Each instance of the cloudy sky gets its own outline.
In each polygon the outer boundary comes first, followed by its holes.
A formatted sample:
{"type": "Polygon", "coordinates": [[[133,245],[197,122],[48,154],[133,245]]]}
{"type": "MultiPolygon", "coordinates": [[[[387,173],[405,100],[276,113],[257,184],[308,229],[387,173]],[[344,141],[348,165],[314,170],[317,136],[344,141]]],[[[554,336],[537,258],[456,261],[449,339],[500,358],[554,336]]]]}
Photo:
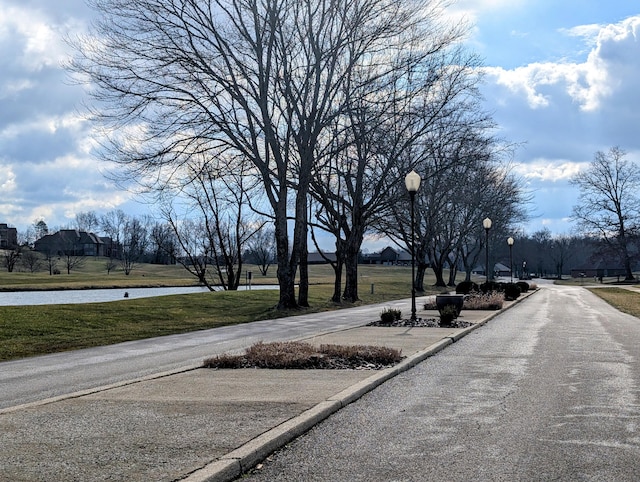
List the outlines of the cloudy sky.
{"type": "MultiPolygon", "coordinates": [[[[464,18],[473,25],[467,44],[483,58],[487,75],[483,90],[486,106],[500,126],[500,136],[520,145],[515,154],[515,172],[520,175],[533,195],[531,222],[525,227],[529,233],[547,226],[554,233],[566,233],[572,228],[567,218],[576,199],[576,191],[567,180],[590,161],[596,151],[618,146],[627,151],[629,159],[640,161],[640,141],[638,115],[640,108],[640,5],[633,0],[459,0],[449,14],[464,18]]],[[[8,223],[22,230],[42,218],[51,228],[72,225],[76,212],[94,210],[100,214],[118,207],[131,214],[141,214],[146,208],[109,182],[102,174],[107,166],[98,164],[91,156],[93,145],[89,127],[77,113],[84,94],[79,86],[71,85],[61,65],[70,53],[63,40],[64,35],[85,29],[93,14],[81,0],[0,0],[0,223],[8,223]]]]}

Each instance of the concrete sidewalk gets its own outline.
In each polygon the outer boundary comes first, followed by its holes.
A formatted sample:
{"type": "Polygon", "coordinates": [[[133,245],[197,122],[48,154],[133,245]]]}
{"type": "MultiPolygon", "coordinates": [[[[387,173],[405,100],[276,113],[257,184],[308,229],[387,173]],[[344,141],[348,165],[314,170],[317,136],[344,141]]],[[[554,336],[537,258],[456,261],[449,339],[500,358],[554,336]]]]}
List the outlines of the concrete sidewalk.
{"type": "MultiPolygon", "coordinates": [[[[320,421],[395,375],[406,370],[464,336],[497,315],[500,311],[463,311],[460,319],[474,324],[467,329],[364,327],[371,319],[362,320],[364,326],[312,337],[305,340],[315,344],[378,345],[401,349],[405,359],[399,364],[386,370],[261,370],[257,369],[225,370],[198,369],[152,377],[69,397],[0,410],[0,481],[89,480],[148,480],[229,481],[239,476],[270,454],[320,421]]],[[[438,312],[418,311],[418,317],[435,318],[438,312]]],[[[514,304],[507,302],[504,309],[514,304]]]]}

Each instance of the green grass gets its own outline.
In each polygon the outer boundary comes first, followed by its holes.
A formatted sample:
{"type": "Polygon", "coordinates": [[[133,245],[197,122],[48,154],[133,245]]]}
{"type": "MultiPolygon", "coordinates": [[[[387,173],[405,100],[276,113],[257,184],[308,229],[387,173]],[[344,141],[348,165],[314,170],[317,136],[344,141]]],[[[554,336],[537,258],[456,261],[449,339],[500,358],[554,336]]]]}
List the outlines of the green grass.
{"type": "MultiPolygon", "coordinates": [[[[265,290],[201,293],[138,299],[129,299],[106,303],[32,306],[0,307],[0,360],[6,360],[172,334],[297,314],[330,310],[355,306],[348,303],[335,304],[329,301],[333,291],[333,273],[330,266],[310,266],[310,308],[284,312],[274,310],[278,300],[278,292],[265,290]]],[[[74,273],[52,276],[39,274],[3,273],[0,277],[0,287],[51,289],[100,287],[111,286],[125,287],[134,285],[119,284],[130,280],[122,274],[117,278],[100,271],[96,262],[74,273]],[[48,278],[53,278],[55,283],[47,284],[48,278]]],[[[360,266],[360,304],[369,304],[410,297],[411,268],[386,266],[360,266]],[[375,285],[372,295],[371,284],[375,285]]],[[[135,286],[173,286],[181,284],[194,284],[182,273],[176,273],[177,267],[141,265],[135,279],[135,286]]],[[[275,267],[271,268],[267,277],[262,277],[256,268],[248,266],[254,274],[252,284],[276,284],[275,267]]],[[[425,287],[433,284],[436,280],[429,276],[425,281],[425,287]]],[[[433,293],[441,291],[434,288],[433,293]]]]}
{"type": "Polygon", "coordinates": [[[589,290],[617,309],[623,312],[634,316],[640,318],[640,293],[620,288],[595,288],[589,290]]]}
{"type": "Polygon", "coordinates": [[[59,268],[62,274],[56,275],[49,275],[48,271],[41,271],[34,273],[16,271],[9,274],[6,270],[0,271],[0,290],[46,290],[69,289],[110,288],[151,287],[176,286],[189,286],[195,284],[195,278],[188,273],[182,266],[176,265],[169,266],[163,265],[141,264],[136,266],[128,277],[119,267],[107,275],[106,266],[106,258],[87,258],[83,266],[73,270],[68,275],[61,264],[59,268]]]}

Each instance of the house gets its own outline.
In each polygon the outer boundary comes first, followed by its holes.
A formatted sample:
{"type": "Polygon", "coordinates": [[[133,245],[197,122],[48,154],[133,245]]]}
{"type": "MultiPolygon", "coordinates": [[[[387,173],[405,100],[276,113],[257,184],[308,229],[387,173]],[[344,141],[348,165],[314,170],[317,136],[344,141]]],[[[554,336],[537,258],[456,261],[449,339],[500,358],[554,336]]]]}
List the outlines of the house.
{"type": "Polygon", "coordinates": [[[626,276],[626,271],[624,268],[616,267],[601,268],[597,267],[587,267],[583,268],[575,268],[571,269],[571,278],[585,278],[618,277],[622,277],[626,276]]]}
{"type": "Polygon", "coordinates": [[[326,264],[330,262],[335,262],[337,258],[335,252],[332,253],[328,252],[319,253],[321,252],[310,252],[307,256],[307,263],[311,265],[314,264],[326,264]]]}
{"type": "MultiPolygon", "coordinates": [[[[511,275],[510,268],[502,263],[495,263],[493,269],[493,277],[510,277],[511,275]]],[[[486,276],[484,265],[480,265],[472,269],[472,274],[482,276],[486,276]]]]}
{"type": "Polygon", "coordinates": [[[8,225],[3,223],[4,224],[0,224],[0,249],[14,249],[18,247],[17,230],[16,228],[9,227],[8,225]]]}
{"type": "Polygon", "coordinates": [[[46,235],[35,242],[34,249],[39,252],[50,254],[81,256],[104,256],[107,254],[104,239],[92,233],[76,230],[60,230],[57,233],[46,235]]]}
{"type": "Polygon", "coordinates": [[[391,247],[387,247],[377,253],[367,253],[363,255],[362,262],[364,264],[400,265],[407,265],[411,263],[411,254],[404,250],[397,251],[391,247]]]}

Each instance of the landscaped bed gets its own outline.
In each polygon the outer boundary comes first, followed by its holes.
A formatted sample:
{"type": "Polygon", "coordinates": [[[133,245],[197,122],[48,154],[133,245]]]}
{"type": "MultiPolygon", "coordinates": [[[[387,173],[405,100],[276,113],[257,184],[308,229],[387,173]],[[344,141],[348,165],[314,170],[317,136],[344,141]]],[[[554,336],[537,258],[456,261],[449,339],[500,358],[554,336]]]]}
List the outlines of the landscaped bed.
{"type": "Polygon", "coordinates": [[[241,355],[220,355],[204,360],[204,368],[229,368],[233,369],[244,368],[296,369],[383,369],[394,365],[404,358],[399,350],[385,347],[357,345],[353,346],[333,345],[324,344],[318,347],[308,343],[293,341],[289,342],[257,343],[246,349],[245,354],[241,355]]]}

